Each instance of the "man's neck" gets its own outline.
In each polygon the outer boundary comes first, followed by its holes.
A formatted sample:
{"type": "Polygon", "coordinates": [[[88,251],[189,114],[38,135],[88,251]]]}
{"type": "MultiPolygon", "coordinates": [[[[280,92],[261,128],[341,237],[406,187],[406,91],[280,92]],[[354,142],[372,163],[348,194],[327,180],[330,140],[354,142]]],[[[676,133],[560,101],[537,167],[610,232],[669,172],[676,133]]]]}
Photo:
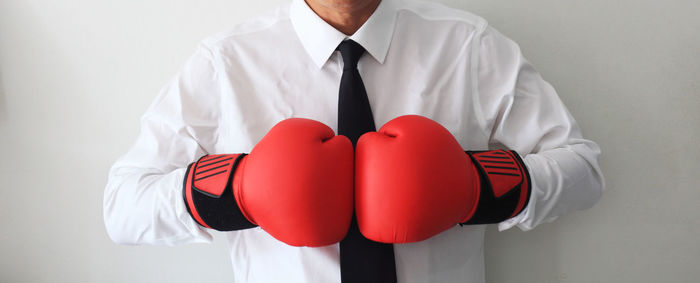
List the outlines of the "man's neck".
{"type": "Polygon", "coordinates": [[[321,18],[326,22],[341,32],[347,35],[352,35],[365,23],[376,9],[381,0],[305,0],[308,6],[321,18]]]}

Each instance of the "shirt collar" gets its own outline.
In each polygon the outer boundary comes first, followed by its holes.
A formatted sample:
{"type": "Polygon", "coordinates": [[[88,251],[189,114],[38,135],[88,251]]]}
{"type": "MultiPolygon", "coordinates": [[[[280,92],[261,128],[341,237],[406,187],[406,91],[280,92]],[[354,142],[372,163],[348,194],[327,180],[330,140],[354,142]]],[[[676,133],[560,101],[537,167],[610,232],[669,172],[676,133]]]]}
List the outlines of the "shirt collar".
{"type": "Polygon", "coordinates": [[[296,33],[305,49],[315,63],[319,68],[323,67],[340,42],[346,39],[351,39],[363,46],[368,53],[380,63],[384,62],[393,35],[396,17],[396,9],[394,4],[394,0],[382,0],[375,11],[365,23],[352,36],[347,36],[334,28],[323,20],[306,4],[304,0],[293,0],[290,9],[290,19],[296,33]]]}

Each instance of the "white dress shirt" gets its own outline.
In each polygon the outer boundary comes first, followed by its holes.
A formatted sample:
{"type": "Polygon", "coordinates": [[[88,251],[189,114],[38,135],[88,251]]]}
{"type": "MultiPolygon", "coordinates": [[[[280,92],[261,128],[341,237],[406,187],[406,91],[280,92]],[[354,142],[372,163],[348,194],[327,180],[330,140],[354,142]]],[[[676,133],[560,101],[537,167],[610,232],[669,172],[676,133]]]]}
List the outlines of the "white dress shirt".
{"type": "MultiPolygon", "coordinates": [[[[109,235],[115,242],[125,244],[171,245],[211,241],[214,231],[198,226],[187,213],[182,196],[183,175],[188,164],[204,154],[249,152],[274,124],[286,118],[301,117],[317,120],[336,130],[338,94],[343,62],[335,48],[345,38],[353,39],[368,51],[357,64],[366,88],[377,128],[399,115],[418,114],[431,118],[449,129],[465,150],[512,149],[522,155],[532,177],[532,193],[529,204],[521,214],[498,225],[501,230],[516,226],[527,230],[572,211],[590,207],[599,199],[603,186],[603,178],[598,165],[599,149],[596,144],[583,138],[578,126],[553,89],[522,56],[518,45],[489,26],[485,20],[467,12],[428,2],[383,0],[368,21],[353,36],[346,36],[323,21],[301,0],[293,0],[268,14],[242,23],[228,31],[205,39],[175,77],[167,83],[141,120],[141,132],[133,146],[111,169],[104,199],[104,218],[109,235]]],[[[317,248],[293,247],[276,240],[259,228],[226,233],[236,282],[340,282],[339,244],[317,248]]],[[[484,226],[456,226],[430,239],[415,243],[394,245],[399,282],[484,282],[484,226]]]]}

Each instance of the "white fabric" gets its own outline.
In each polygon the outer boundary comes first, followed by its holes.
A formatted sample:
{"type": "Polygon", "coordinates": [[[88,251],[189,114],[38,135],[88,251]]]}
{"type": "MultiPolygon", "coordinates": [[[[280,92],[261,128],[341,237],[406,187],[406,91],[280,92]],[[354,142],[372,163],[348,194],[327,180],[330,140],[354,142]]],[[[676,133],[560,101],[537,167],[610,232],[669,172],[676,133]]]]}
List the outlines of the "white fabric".
{"type": "MultiPolygon", "coordinates": [[[[205,39],[179,72],[162,90],[141,120],[141,133],[133,146],[111,169],[104,199],[105,223],[110,236],[115,242],[127,244],[170,245],[211,241],[213,231],[198,226],[188,215],[181,196],[184,167],[204,154],[249,152],[274,124],[288,117],[303,117],[318,120],[337,130],[337,100],[343,62],[335,47],[347,37],[324,22],[301,0],[294,0],[269,14],[243,23],[231,30],[205,39]]],[[[579,128],[553,89],[522,56],[518,45],[492,28],[481,17],[433,3],[393,0],[384,0],[372,16],[351,38],[365,47],[368,53],[360,59],[359,69],[365,84],[377,128],[393,118],[407,114],[420,114],[437,121],[450,130],[466,150],[509,148],[521,153],[531,174],[533,188],[529,206],[518,216],[499,224],[501,231],[517,225],[525,231],[571,211],[590,207],[599,199],[603,186],[603,178],[598,165],[599,149],[595,143],[582,138],[579,128]]],[[[291,247],[274,239],[260,228],[227,233],[236,282],[340,282],[338,244],[315,249],[291,247]]],[[[423,242],[395,246],[399,282],[484,282],[483,242],[485,226],[458,226],[423,242]]]]}

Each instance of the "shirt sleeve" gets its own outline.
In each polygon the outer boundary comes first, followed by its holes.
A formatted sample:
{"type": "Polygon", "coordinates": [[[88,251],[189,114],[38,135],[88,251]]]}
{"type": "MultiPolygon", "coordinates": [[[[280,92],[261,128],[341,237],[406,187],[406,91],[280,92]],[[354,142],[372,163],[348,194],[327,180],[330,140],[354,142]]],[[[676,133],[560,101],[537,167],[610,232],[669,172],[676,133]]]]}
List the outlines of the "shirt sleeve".
{"type": "Polygon", "coordinates": [[[104,219],[107,231],[114,242],[122,244],[172,245],[197,242],[212,242],[212,237],[208,231],[200,226],[189,216],[184,203],[182,193],[183,180],[187,165],[208,152],[217,139],[217,130],[219,115],[217,77],[212,58],[212,52],[202,44],[173,78],[163,87],[155,100],[141,118],[141,128],[138,137],[127,153],[117,160],[110,170],[104,194],[104,219]]]}
{"type": "Polygon", "coordinates": [[[524,230],[529,230],[542,223],[550,222],[572,211],[586,209],[594,205],[599,199],[604,187],[604,178],[597,162],[601,152],[597,144],[582,137],[581,130],[550,84],[546,82],[528,61],[523,56],[517,44],[490,27],[486,27],[478,38],[478,59],[476,68],[478,96],[483,126],[489,136],[489,148],[513,149],[522,156],[531,178],[531,193],[529,203],[525,210],[518,215],[499,224],[499,230],[505,230],[517,225],[524,230]]]}

